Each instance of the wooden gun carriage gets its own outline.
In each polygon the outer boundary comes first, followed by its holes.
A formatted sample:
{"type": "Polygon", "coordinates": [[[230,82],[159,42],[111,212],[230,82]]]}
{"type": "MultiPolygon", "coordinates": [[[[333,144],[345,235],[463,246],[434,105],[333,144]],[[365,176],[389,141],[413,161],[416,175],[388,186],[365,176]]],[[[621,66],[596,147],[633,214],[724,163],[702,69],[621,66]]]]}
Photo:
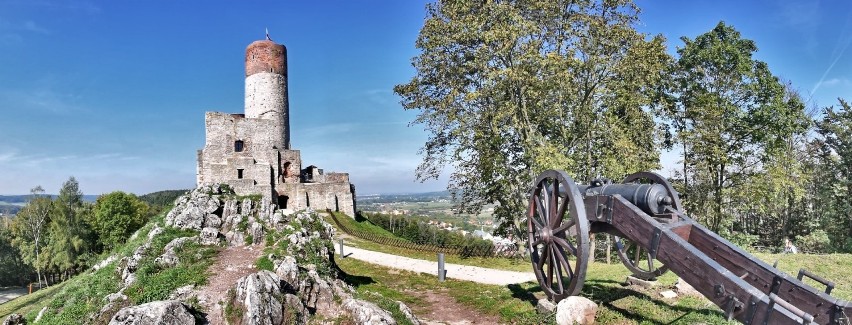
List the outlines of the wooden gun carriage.
{"type": "Polygon", "coordinates": [[[543,290],[553,302],[557,302],[568,296],[577,295],[582,289],[589,260],[590,234],[602,232],[614,235],[618,254],[623,263],[636,277],[649,280],[671,270],[722,309],[729,320],[733,318],[747,324],[851,324],[848,315],[852,315],[852,303],[830,296],[833,283],[804,270],[800,271],[796,279],[763,262],[686,216],[677,193],[665,179],[655,173],[643,172],[630,175],[620,185],[598,180],[589,185],[577,185],[564,171],[548,170],[538,177],[531,191],[527,217],[528,247],[534,271],[543,290]],[[803,275],[827,286],[823,292],[802,282],[803,275]]]}

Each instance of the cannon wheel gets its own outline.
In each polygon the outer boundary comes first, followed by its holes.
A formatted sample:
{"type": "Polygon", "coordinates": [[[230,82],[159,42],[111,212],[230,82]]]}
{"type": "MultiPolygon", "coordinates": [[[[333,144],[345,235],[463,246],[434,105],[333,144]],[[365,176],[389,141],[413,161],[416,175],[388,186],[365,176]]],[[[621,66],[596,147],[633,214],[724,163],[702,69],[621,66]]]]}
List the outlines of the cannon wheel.
{"type": "MultiPolygon", "coordinates": [[[[652,280],[668,271],[668,267],[662,264],[656,268],[650,254],[645,248],[626,238],[622,238],[614,236],[617,251],[621,261],[633,274],[637,278],[648,280],[652,280]]],[[[653,184],[659,184],[665,187],[668,195],[672,198],[673,206],[677,211],[682,211],[682,206],[677,193],[673,188],[670,183],[658,174],[649,172],[640,172],[629,175],[625,178],[622,183],[628,183],[643,180],[647,181],[653,184]]]]}
{"type": "Polygon", "coordinates": [[[534,271],[541,288],[553,302],[557,302],[569,296],[576,295],[581,291],[585,279],[589,253],[589,225],[585,212],[582,197],[574,181],[563,171],[547,170],[538,177],[531,192],[527,217],[528,235],[528,246],[534,271]]]}

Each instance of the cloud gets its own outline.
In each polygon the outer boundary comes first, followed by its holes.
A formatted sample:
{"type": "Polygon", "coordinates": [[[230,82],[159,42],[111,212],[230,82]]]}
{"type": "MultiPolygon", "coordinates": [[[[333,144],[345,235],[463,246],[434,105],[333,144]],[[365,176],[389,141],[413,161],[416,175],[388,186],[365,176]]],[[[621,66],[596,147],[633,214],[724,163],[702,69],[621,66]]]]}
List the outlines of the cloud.
{"type": "Polygon", "coordinates": [[[852,81],[848,79],[844,78],[833,78],[831,79],[825,80],[816,86],[819,87],[827,87],[844,86],[848,86],[852,85],[852,81]]]}

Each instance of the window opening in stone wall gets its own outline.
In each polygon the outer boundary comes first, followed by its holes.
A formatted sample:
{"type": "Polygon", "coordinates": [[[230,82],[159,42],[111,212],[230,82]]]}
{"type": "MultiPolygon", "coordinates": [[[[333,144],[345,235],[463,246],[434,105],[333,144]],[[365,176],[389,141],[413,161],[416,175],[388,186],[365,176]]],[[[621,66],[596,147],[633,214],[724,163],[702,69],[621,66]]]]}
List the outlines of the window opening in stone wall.
{"type": "Polygon", "coordinates": [[[334,196],[335,206],[335,212],[339,212],[340,211],[339,207],[339,203],[337,195],[334,196]]]}
{"type": "Polygon", "coordinates": [[[237,169],[237,178],[239,179],[243,179],[244,171],[244,169],[237,169]]]}
{"type": "Polygon", "coordinates": [[[285,195],[280,195],[282,196],[278,196],[278,204],[280,209],[287,209],[287,208],[289,197],[285,195]]]}
{"type": "Polygon", "coordinates": [[[306,207],[310,207],[310,201],[308,193],[306,191],[305,196],[306,207]]]}
{"type": "Polygon", "coordinates": [[[285,162],[283,166],[283,177],[285,178],[290,177],[290,170],[291,162],[285,162]]]}
{"type": "Polygon", "coordinates": [[[237,152],[242,152],[244,149],[244,142],[241,140],[236,140],[234,144],[234,151],[237,152]]]}

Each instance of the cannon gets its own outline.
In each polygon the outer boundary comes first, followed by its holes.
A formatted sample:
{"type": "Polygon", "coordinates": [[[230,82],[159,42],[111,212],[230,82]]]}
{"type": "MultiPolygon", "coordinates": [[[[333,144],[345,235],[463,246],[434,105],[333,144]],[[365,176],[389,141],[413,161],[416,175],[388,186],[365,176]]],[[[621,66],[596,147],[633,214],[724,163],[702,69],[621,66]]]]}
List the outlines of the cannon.
{"type": "Polygon", "coordinates": [[[538,176],[530,192],[527,216],[527,247],[535,275],[544,292],[553,303],[581,292],[589,263],[590,233],[607,233],[614,236],[618,255],[623,264],[638,278],[653,279],[669,271],[673,272],[718,306],[729,320],[735,319],[745,324],[820,324],[849,325],[852,312],[852,303],[830,296],[833,283],[805,270],[793,277],[760,260],[696,222],[685,214],[677,192],[666,179],[655,173],[641,172],[627,176],[620,184],[604,180],[596,180],[587,185],[577,185],[565,171],[549,170],[538,176]],[[825,290],[819,290],[803,282],[804,275],[826,286],[825,290]]]}

